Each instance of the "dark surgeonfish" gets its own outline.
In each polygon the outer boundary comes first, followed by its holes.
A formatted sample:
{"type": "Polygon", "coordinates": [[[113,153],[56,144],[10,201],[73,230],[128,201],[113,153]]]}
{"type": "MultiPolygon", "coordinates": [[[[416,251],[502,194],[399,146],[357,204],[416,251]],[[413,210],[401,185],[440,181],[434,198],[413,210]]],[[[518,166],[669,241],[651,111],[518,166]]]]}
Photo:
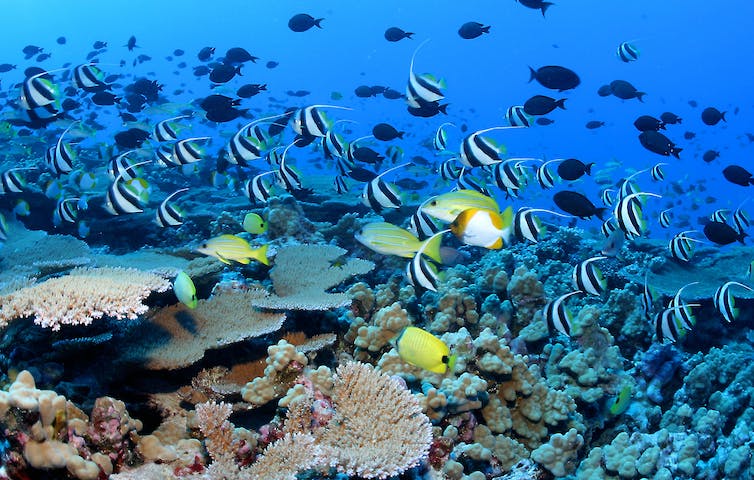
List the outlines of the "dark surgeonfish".
{"type": "Polygon", "coordinates": [[[310,15],[305,13],[295,14],[289,21],[288,24],[289,29],[293,31],[298,33],[307,31],[313,27],[322,28],[320,24],[324,18],[320,18],[316,19],[310,15]]]}
{"type": "Polygon", "coordinates": [[[577,192],[565,190],[556,193],[553,197],[553,200],[560,209],[570,214],[583,219],[587,219],[595,215],[602,220],[607,208],[598,208],[587,198],[583,195],[577,192]]]}
{"type": "Polygon", "coordinates": [[[520,4],[526,7],[537,10],[541,11],[543,18],[547,10],[550,6],[554,5],[554,3],[541,0],[517,0],[520,4]]]}
{"type": "Polygon", "coordinates": [[[728,165],[723,171],[723,176],[730,182],[742,186],[746,187],[754,184],[754,179],[749,171],[742,167],[737,165],[728,165]]]}
{"type": "Polygon", "coordinates": [[[744,232],[739,232],[731,226],[723,222],[715,221],[709,221],[704,227],[704,234],[709,240],[719,245],[727,245],[737,241],[744,244],[744,238],[748,235],[744,232]]]}
{"type": "Polygon", "coordinates": [[[636,98],[641,102],[643,102],[643,97],[647,93],[639,91],[630,82],[623,80],[615,80],[610,83],[610,88],[613,95],[619,98],[626,100],[636,98]]]}
{"type": "Polygon", "coordinates": [[[397,42],[405,38],[411,39],[414,34],[413,32],[407,32],[397,27],[390,27],[385,31],[384,36],[385,39],[390,42],[397,42]]]}
{"type": "Polygon", "coordinates": [[[481,23],[471,21],[473,22],[466,22],[459,28],[458,33],[461,38],[466,39],[474,39],[479,37],[485,33],[489,33],[491,26],[485,26],[481,23]]]}
{"type": "Polygon", "coordinates": [[[530,66],[530,77],[529,82],[536,79],[538,83],[547,88],[560,91],[564,91],[572,89],[576,87],[580,84],[580,78],[575,72],[565,67],[559,66],[543,66],[536,70],[530,66]]]}
{"type": "Polygon", "coordinates": [[[651,131],[643,131],[639,136],[639,140],[644,148],[652,152],[665,156],[669,156],[671,155],[680,159],[679,155],[682,149],[677,147],[669,138],[659,132],[650,130],[651,131]]]}
{"type": "Polygon", "coordinates": [[[721,120],[728,122],[725,118],[725,112],[720,112],[717,108],[713,107],[708,107],[703,110],[701,116],[702,120],[706,125],[713,126],[720,122],[721,120]]]}
{"type": "Polygon", "coordinates": [[[557,108],[565,109],[564,103],[566,99],[565,98],[557,100],[551,97],[543,95],[535,95],[526,101],[523,106],[524,112],[530,115],[545,115],[553,111],[557,108]]]}

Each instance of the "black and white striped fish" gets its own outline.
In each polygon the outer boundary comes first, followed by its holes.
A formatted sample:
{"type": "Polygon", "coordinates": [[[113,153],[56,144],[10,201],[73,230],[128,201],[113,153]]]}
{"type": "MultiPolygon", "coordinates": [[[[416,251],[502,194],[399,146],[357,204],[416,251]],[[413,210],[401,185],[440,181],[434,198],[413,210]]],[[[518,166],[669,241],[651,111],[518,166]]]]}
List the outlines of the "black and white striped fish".
{"type": "Polygon", "coordinates": [[[488,138],[482,136],[482,134],[490,131],[517,128],[508,126],[509,127],[493,127],[486,129],[477,131],[465,137],[461,143],[459,160],[462,165],[471,168],[495,164],[501,161],[502,150],[495,142],[488,138]]]}
{"type": "Polygon", "coordinates": [[[696,319],[692,310],[692,306],[700,306],[697,304],[687,304],[682,300],[681,295],[685,288],[698,284],[700,282],[692,282],[685,285],[680,288],[669,302],[667,308],[673,309],[673,314],[678,324],[685,330],[690,330],[696,325],[696,319]]]}
{"type": "Polygon", "coordinates": [[[153,129],[152,137],[159,142],[165,142],[177,140],[178,136],[178,127],[174,124],[178,120],[191,117],[188,115],[182,115],[163,120],[157,123],[153,129]]]}
{"type": "Polygon", "coordinates": [[[387,174],[400,168],[413,164],[409,162],[388,169],[378,175],[373,179],[365,184],[361,197],[363,204],[371,208],[379,214],[383,209],[389,209],[398,208],[403,204],[399,194],[393,186],[383,181],[382,177],[387,174]]]}
{"type": "Polygon", "coordinates": [[[226,148],[227,158],[228,162],[235,165],[248,166],[248,162],[258,159],[262,157],[262,153],[263,145],[258,142],[255,138],[244,135],[244,129],[241,129],[231,137],[226,148]]]}
{"type": "Polygon", "coordinates": [[[175,142],[172,149],[172,160],[174,165],[179,166],[191,164],[200,161],[204,152],[194,142],[206,140],[210,139],[212,137],[193,137],[175,142]]]}
{"type": "Polygon", "coordinates": [[[601,233],[607,238],[611,237],[612,233],[618,230],[618,226],[614,218],[611,216],[601,224],[601,233]]]}
{"type": "Polygon", "coordinates": [[[617,55],[621,61],[626,63],[637,60],[640,54],[639,50],[628,42],[622,42],[617,49],[617,55]]]}
{"type": "Polygon", "coordinates": [[[64,136],[78,121],[67,127],[58,138],[55,145],[46,151],[46,160],[47,166],[55,175],[59,175],[69,173],[73,170],[73,162],[75,161],[76,155],[70,144],[64,141],[64,136]]]}
{"type": "Polygon", "coordinates": [[[170,194],[161,202],[155,215],[155,223],[162,228],[179,226],[183,224],[183,214],[181,210],[169,202],[176,196],[189,190],[188,188],[182,188],[170,194]]]}
{"type": "Polygon", "coordinates": [[[0,195],[10,193],[21,193],[27,184],[25,179],[17,172],[24,170],[28,170],[32,168],[12,168],[5,171],[0,175],[0,195]]]}
{"type": "Polygon", "coordinates": [[[410,262],[408,263],[406,272],[409,282],[416,287],[420,287],[430,291],[436,292],[439,281],[439,274],[436,266],[430,261],[424,258],[424,252],[428,245],[435,241],[443,234],[450,230],[443,230],[438,232],[423,242],[410,262]]]}
{"type": "Polygon", "coordinates": [[[521,207],[516,213],[514,217],[513,226],[514,234],[519,241],[528,241],[533,243],[537,243],[541,234],[545,229],[541,222],[534,214],[539,212],[546,213],[566,218],[571,218],[571,216],[545,209],[521,207]]]}
{"type": "Polygon", "coordinates": [[[739,310],[735,305],[735,298],[730,292],[730,287],[738,286],[750,291],[754,290],[750,287],[741,283],[733,281],[729,281],[717,289],[713,297],[713,303],[715,307],[722,316],[725,321],[729,323],[733,322],[738,316],[739,310]]]}
{"type": "Polygon", "coordinates": [[[640,197],[648,196],[661,198],[661,196],[653,193],[643,192],[636,192],[621,198],[616,204],[614,208],[613,214],[620,229],[623,230],[627,237],[632,238],[641,236],[646,228],[646,221],[643,217],[640,197]]]}
{"type": "Polygon", "coordinates": [[[512,127],[530,127],[531,123],[531,118],[524,112],[524,106],[518,105],[516,106],[512,106],[507,109],[505,116],[506,119],[512,127]]]}
{"type": "Polygon", "coordinates": [[[686,330],[680,324],[675,314],[678,307],[668,308],[662,310],[655,315],[654,320],[655,333],[659,342],[663,343],[667,342],[676,343],[686,334],[686,330]]]}
{"type": "Polygon", "coordinates": [[[301,176],[297,171],[286,163],[286,159],[287,151],[296,144],[295,140],[286,147],[281,155],[279,167],[277,171],[277,176],[280,181],[288,192],[293,192],[297,190],[301,190],[302,188],[301,176]]]}
{"type": "Polygon", "coordinates": [[[256,201],[263,203],[267,202],[271,196],[270,184],[264,181],[264,176],[277,173],[276,169],[268,172],[261,173],[246,181],[244,187],[244,192],[247,198],[253,203],[256,201]]]}
{"type": "Polygon", "coordinates": [[[645,277],[644,281],[642,294],[641,299],[642,310],[647,320],[651,320],[651,312],[654,308],[654,306],[657,296],[655,290],[648,283],[648,272],[645,272],[645,277]]]}
{"type": "Polygon", "coordinates": [[[608,258],[604,256],[598,256],[587,259],[575,266],[572,275],[573,286],[580,291],[592,295],[599,296],[606,292],[607,288],[607,282],[600,269],[592,263],[596,261],[608,258]]]}
{"type": "Polygon", "coordinates": [[[571,312],[565,304],[565,300],[571,296],[582,292],[577,290],[561,296],[547,303],[543,310],[543,316],[547,324],[550,333],[557,331],[569,336],[572,330],[573,316],[571,312]]]}
{"type": "Polygon", "coordinates": [[[659,223],[662,228],[669,228],[672,222],[672,217],[671,210],[673,209],[666,209],[662,211],[661,211],[659,215],[658,220],[659,223]]]}
{"type": "Polygon", "coordinates": [[[663,171],[661,167],[665,165],[667,165],[667,163],[658,163],[652,167],[651,172],[652,179],[657,182],[662,181],[663,181],[665,177],[663,171]]]}
{"type": "Polygon", "coordinates": [[[751,225],[751,221],[745,211],[739,206],[734,212],[733,217],[734,222],[739,233],[743,233],[745,229],[751,225]]]}
{"type": "Polygon", "coordinates": [[[408,230],[415,235],[421,240],[423,240],[432,236],[440,231],[441,227],[436,224],[432,217],[423,211],[422,208],[428,200],[419,206],[414,214],[410,217],[408,230]]]}
{"type": "Polygon", "coordinates": [[[709,216],[710,220],[714,222],[727,223],[727,212],[731,212],[730,211],[729,209],[717,209],[709,216]]]}
{"type": "Polygon", "coordinates": [[[414,74],[414,64],[416,55],[421,48],[426,44],[428,40],[426,40],[417,47],[412,56],[409,69],[409,78],[406,89],[406,101],[409,107],[418,109],[427,104],[431,104],[443,99],[444,95],[441,90],[446,87],[443,80],[439,80],[428,74],[418,75],[414,74]]]}
{"type": "Polygon", "coordinates": [[[77,214],[78,212],[76,207],[80,199],[81,198],[75,197],[70,198],[61,198],[57,203],[55,212],[56,218],[63,222],[70,223],[75,223],[77,219],[77,214]]]}
{"type": "Polygon", "coordinates": [[[457,180],[461,173],[463,167],[459,167],[457,163],[457,159],[458,158],[454,157],[441,163],[439,171],[442,178],[447,181],[457,180]]]}
{"type": "Polygon", "coordinates": [[[104,74],[95,64],[82,64],[74,68],[73,73],[73,82],[76,87],[88,92],[94,92],[103,90],[108,87],[104,80],[104,74]]]}
{"type": "Polygon", "coordinates": [[[600,198],[602,202],[605,206],[610,207],[614,206],[616,198],[614,194],[615,190],[607,188],[601,190],[600,194],[600,198]]]}
{"type": "Polygon", "coordinates": [[[155,154],[156,158],[159,165],[166,167],[175,165],[173,158],[173,151],[172,146],[166,145],[161,145],[156,149],[155,154]]]}
{"type": "Polygon", "coordinates": [[[684,231],[677,234],[669,241],[668,248],[672,258],[682,262],[689,262],[693,255],[694,251],[693,243],[705,243],[701,241],[688,236],[686,235],[697,231],[695,230],[687,230],[689,231],[684,231]]]}
{"type": "Polygon", "coordinates": [[[369,138],[374,138],[374,135],[367,135],[358,138],[348,143],[347,147],[345,151],[345,156],[349,161],[354,162],[358,160],[356,152],[360,147],[359,147],[358,143],[369,138]]]}
{"type": "Polygon", "coordinates": [[[346,193],[350,190],[346,181],[346,177],[341,175],[337,175],[334,180],[334,186],[337,193],[340,194],[346,193]]]}
{"type": "Polygon", "coordinates": [[[443,152],[447,150],[447,133],[443,127],[447,126],[451,126],[456,127],[453,123],[449,122],[445,122],[438,127],[435,133],[433,140],[433,145],[434,149],[438,152],[443,152]]]}
{"type": "Polygon", "coordinates": [[[37,108],[49,106],[55,103],[58,99],[59,89],[49,78],[42,78],[54,71],[43,71],[29,77],[23,81],[21,89],[20,104],[23,109],[30,111],[37,108]]]}
{"type": "Polygon", "coordinates": [[[538,182],[542,189],[549,189],[554,187],[556,181],[556,177],[548,167],[548,164],[561,160],[559,159],[553,159],[555,160],[550,160],[544,163],[536,169],[536,177],[538,182]]]}
{"type": "Polygon", "coordinates": [[[297,110],[294,114],[293,128],[295,132],[303,137],[324,137],[331,127],[331,123],[319,108],[330,108],[348,110],[352,110],[347,107],[328,105],[312,105],[297,110]]]}
{"type": "Polygon", "coordinates": [[[460,190],[474,190],[487,196],[491,196],[490,192],[487,190],[486,185],[479,182],[472,176],[466,174],[466,168],[461,168],[458,179],[457,178],[456,187],[460,190]]]}
{"type": "MultiPolygon", "coordinates": [[[[107,190],[104,208],[113,215],[127,214],[132,213],[139,213],[143,212],[142,204],[144,200],[143,194],[134,188],[126,184],[121,174],[118,174],[107,190]]],[[[136,167],[150,163],[152,161],[145,161],[131,165],[136,167]]],[[[130,180],[138,180],[138,178],[130,180]]]]}
{"type": "Polygon", "coordinates": [[[127,156],[135,152],[135,150],[129,150],[119,154],[111,159],[108,166],[108,174],[113,179],[119,175],[126,181],[139,176],[140,174],[136,167],[134,167],[132,162],[127,156]]]}
{"type": "Polygon", "coordinates": [[[339,134],[330,129],[324,137],[322,137],[322,145],[325,158],[343,158],[350,147],[343,137],[339,134]]]}

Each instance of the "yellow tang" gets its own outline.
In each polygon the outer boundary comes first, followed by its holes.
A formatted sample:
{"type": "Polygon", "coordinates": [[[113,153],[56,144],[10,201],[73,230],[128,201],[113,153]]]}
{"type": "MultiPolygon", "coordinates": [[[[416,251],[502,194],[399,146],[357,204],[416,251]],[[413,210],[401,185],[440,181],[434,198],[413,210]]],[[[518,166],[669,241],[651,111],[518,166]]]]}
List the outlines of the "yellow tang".
{"type": "Polygon", "coordinates": [[[255,213],[248,213],[245,217],[243,223],[243,227],[246,232],[253,234],[262,234],[266,232],[268,228],[267,224],[261,216],[255,213]]]}
{"type": "Polygon", "coordinates": [[[248,243],[243,239],[237,236],[225,234],[210,239],[202,244],[197,250],[201,253],[217,258],[224,263],[229,264],[233,261],[243,264],[249,264],[252,258],[266,265],[269,265],[267,254],[268,244],[256,249],[252,249],[248,243]]]}
{"type": "Polygon", "coordinates": [[[460,241],[468,245],[479,246],[490,249],[499,249],[510,241],[513,219],[512,207],[508,207],[502,214],[489,210],[472,208],[462,211],[451,224],[450,229],[460,241]]]}
{"type": "Polygon", "coordinates": [[[447,223],[453,222],[460,213],[467,209],[474,208],[488,210],[496,212],[500,211],[498,204],[494,199],[475,190],[458,190],[433,197],[423,204],[421,210],[429,215],[447,223]]]}
{"type": "Polygon", "coordinates": [[[174,280],[173,287],[174,292],[179,301],[183,303],[192,310],[197,306],[196,288],[191,278],[184,271],[180,271],[174,280]]]}
{"type": "MultiPolygon", "coordinates": [[[[355,234],[355,238],[359,243],[376,252],[385,255],[393,255],[412,259],[424,243],[407,230],[386,222],[374,222],[365,225],[355,234]]],[[[422,252],[438,263],[442,263],[440,252],[441,237],[437,236],[426,240],[427,245],[422,252]]]]}
{"type": "Polygon", "coordinates": [[[399,335],[396,343],[399,354],[404,361],[410,364],[430,371],[436,373],[444,374],[449,368],[452,372],[456,359],[456,355],[450,355],[449,347],[440,339],[428,332],[417,327],[408,326],[399,335]]]}

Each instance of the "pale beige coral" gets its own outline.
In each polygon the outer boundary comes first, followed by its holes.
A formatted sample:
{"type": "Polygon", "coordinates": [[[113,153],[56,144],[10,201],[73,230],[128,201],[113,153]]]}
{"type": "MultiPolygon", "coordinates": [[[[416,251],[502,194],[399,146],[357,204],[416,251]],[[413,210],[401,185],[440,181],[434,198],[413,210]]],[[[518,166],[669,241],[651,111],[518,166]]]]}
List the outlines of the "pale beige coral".
{"type": "Polygon", "coordinates": [[[170,281],[159,275],[134,269],[114,268],[77,268],[67,275],[47,280],[41,283],[22,289],[0,298],[0,328],[13,319],[34,316],[35,323],[58,331],[62,325],[90,324],[93,320],[106,316],[121,319],[125,318],[134,319],[147,311],[147,306],[141,302],[153,292],[164,292],[171,287],[170,281]]]}
{"type": "Polygon", "coordinates": [[[236,478],[254,480],[295,480],[298,472],[312,467],[322,462],[322,448],[317,444],[314,436],[309,433],[288,433],[284,437],[268,446],[261,457],[252,465],[236,478]]]}
{"type": "Polygon", "coordinates": [[[374,264],[366,260],[355,258],[348,258],[341,266],[339,260],[347,253],[344,249],[331,245],[309,245],[303,244],[281,248],[276,255],[270,277],[276,294],[253,302],[257,307],[275,309],[322,310],[346,306],[351,301],[347,293],[326,293],[325,291],[336,286],[352,276],[368,273],[374,268],[374,264]]]}
{"type": "Polygon", "coordinates": [[[548,470],[557,477],[562,477],[566,475],[568,464],[576,458],[577,452],[584,443],[583,437],[574,429],[570,429],[565,435],[558,433],[552,435],[548,443],[542,445],[536,449],[531,454],[531,458],[548,470]]]}
{"type": "Polygon", "coordinates": [[[427,456],[432,438],[431,425],[415,397],[396,380],[375,370],[368,364],[350,363],[337,367],[333,397],[335,416],[320,434],[321,444],[328,445],[327,454],[332,465],[348,475],[356,475],[366,478],[385,478],[396,475],[417,464],[427,456]]]}
{"type": "Polygon", "coordinates": [[[407,311],[401,307],[401,303],[395,302],[391,306],[382,308],[373,315],[371,325],[366,324],[357,317],[356,321],[352,323],[351,330],[355,330],[355,336],[349,331],[346,338],[353,338],[353,342],[357,347],[365,349],[371,352],[377,352],[387,345],[389,341],[397,336],[404,327],[408,326],[410,322],[407,311]]]}
{"type": "Polygon", "coordinates": [[[242,398],[254,406],[259,406],[284,395],[308,363],[307,357],[302,353],[297,351],[295,347],[284,340],[280,340],[277,344],[268,347],[268,354],[265,361],[266,365],[263,377],[256,378],[246,384],[241,391],[242,398]]]}
{"type": "Polygon", "coordinates": [[[130,355],[138,359],[144,359],[147,367],[154,370],[173,369],[181,368],[191,365],[202,358],[207,350],[216,348],[267,334],[279,330],[286,318],[284,313],[263,312],[252,306],[255,301],[266,296],[266,291],[258,289],[250,289],[245,291],[231,291],[218,294],[207,300],[198,300],[196,308],[190,309],[181,303],[157,310],[150,316],[150,322],[143,326],[151,331],[148,336],[141,330],[135,332],[130,355]]]}

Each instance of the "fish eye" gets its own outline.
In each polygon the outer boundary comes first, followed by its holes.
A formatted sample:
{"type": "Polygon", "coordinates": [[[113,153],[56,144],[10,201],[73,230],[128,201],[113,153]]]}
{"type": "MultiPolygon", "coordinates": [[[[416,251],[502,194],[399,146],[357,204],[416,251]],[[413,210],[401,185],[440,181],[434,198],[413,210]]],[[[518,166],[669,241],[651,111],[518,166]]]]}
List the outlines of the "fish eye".
{"type": "Polygon", "coordinates": [[[437,201],[435,200],[434,200],[430,202],[430,205],[435,206],[437,205],[437,201]]]}

